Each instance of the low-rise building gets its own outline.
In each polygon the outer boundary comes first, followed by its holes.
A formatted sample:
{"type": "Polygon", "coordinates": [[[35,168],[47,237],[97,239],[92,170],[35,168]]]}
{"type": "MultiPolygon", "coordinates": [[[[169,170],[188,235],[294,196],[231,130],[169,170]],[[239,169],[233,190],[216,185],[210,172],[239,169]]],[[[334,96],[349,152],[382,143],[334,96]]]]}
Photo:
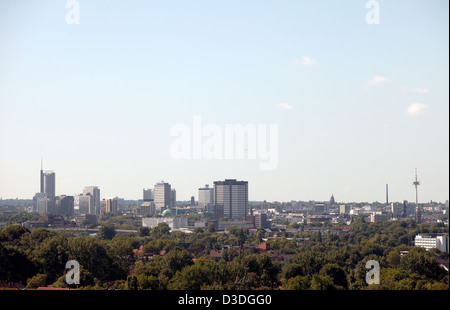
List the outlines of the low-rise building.
{"type": "Polygon", "coordinates": [[[419,246],[424,248],[428,250],[434,248],[436,248],[443,252],[449,253],[449,239],[448,235],[440,234],[442,235],[434,234],[420,234],[415,237],[414,241],[415,245],[415,246],[419,246]]]}
{"type": "Polygon", "coordinates": [[[188,228],[188,222],[187,218],[176,217],[166,218],[156,218],[150,217],[152,218],[142,218],[142,227],[146,227],[153,228],[157,226],[161,223],[166,223],[172,230],[177,229],[188,228]]]}

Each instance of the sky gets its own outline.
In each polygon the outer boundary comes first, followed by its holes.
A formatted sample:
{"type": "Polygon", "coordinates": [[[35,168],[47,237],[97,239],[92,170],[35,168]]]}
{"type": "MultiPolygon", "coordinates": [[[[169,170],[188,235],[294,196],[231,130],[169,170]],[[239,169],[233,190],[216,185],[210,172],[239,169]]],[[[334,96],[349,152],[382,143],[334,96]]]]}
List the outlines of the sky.
{"type": "Polygon", "coordinates": [[[42,158],[44,169],[56,172],[56,195],[81,193],[85,186],[99,185],[102,198],[116,196],[128,199],[142,199],[142,190],[164,180],[177,189],[177,200],[189,200],[192,195],[198,198],[198,188],[218,180],[235,179],[249,181],[249,200],[286,201],[328,200],[333,194],[337,202],[384,202],[386,183],[389,187],[389,201],[414,201],[414,170],[418,168],[419,202],[445,202],[449,196],[449,2],[443,0],[373,1],[230,0],[110,1],[65,0],[45,1],[3,0],[0,4],[0,197],[30,199],[39,191],[39,172],[42,158]],[[234,145],[224,138],[227,126],[240,125],[259,130],[247,140],[244,159],[233,153],[228,157],[217,155],[234,145]],[[259,148],[263,140],[275,165],[267,170],[260,169],[268,156],[259,148]],[[257,143],[256,157],[249,156],[252,143],[257,143]],[[182,159],[174,155],[174,148],[182,151],[182,159]],[[215,156],[207,156],[208,146],[215,156]]]}

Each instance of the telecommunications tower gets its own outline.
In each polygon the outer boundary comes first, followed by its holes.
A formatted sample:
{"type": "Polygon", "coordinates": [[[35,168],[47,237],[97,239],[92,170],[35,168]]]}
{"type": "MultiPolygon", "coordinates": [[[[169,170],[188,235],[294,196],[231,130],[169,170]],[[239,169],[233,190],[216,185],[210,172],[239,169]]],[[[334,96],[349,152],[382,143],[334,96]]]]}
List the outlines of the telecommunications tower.
{"type": "Polygon", "coordinates": [[[417,168],[415,168],[415,182],[414,180],[413,184],[415,187],[415,192],[416,196],[415,199],[416,205],[416,209],[418,206],[418,187],[420,184],[420,183],[417,178],[417,168]]]}

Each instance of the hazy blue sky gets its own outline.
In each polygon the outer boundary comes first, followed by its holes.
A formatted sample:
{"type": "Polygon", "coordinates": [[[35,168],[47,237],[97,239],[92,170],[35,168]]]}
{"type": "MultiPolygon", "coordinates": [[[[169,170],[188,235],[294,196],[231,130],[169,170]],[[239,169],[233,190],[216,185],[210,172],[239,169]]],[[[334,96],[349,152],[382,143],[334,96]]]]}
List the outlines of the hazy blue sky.
{"type": "Polygon", "coordinates": [[[79,1],[79,24],[67,24],[67,0],[49,1],[2,0],[0,4],[0,198],[31,198],[39,189],[40,159],[44,159],[44,169],[56,171],[56,194],[81,193],[84,186],[99,185],[102,197],[117,196],[132,199],[142,198],[142,190],[162,180],[172,184],[180,201],[197,195],[199,187],[228,177],[249,181],[249,200],[328,200],[332,193],[339,202],[385,200],[385,183],[389,184],[391,201],[414,200],[414,167],[418,168],[421,183],[419,197],[420,202],[448,200],[449,193],[449,1],[395,1],[379,0],[380,24],[367,24],[367,1],[234,0],[220,1],[162,1],[79,1]],[[258,167],[260,161],[249,159],[175,160],[169,151],[173,140],[169,130],[176,124],[185,124],[192,128],[195,115],[208,124],[278,124],[278,164],[275,170],[262,171],[258,167]]]}

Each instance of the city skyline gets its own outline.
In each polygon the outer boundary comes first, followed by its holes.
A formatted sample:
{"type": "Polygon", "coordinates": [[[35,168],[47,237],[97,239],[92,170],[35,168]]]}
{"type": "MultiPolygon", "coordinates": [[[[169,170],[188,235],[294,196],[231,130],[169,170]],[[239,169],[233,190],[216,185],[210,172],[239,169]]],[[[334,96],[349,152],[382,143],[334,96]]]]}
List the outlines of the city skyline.
{"type": "Polygon", "coordinates": [[[432,201],[444,202],[449,199],[449,59],[448,2],[401,1],[391,2],[379,0],[379,11],[373,13],[365,0],[347,4],[337,1],[234,1],[216,3],[200,0],[189,3],[153,1],[142,3],[112,2],[107,5],[79,0],[79,20],[71,20],[64,2],[43,1],[30,3],[19,0],[0,4],[0,148],[0,197],[30,199],[39,191],[39,160],[43,158],[45,167],[56,172],[56,195],[80,193],[86,186],[99,186],[102,197],[142,198],[142,190],[164,179],[176,188],[178,201],[189,201],[192,195],[198,200],[198,188],[216,180],[233,179],[249,181],[248,196],[250,201],[326,201],[333,194],[339,202],[384,202],[388,183],[390,201],[415,201],[414,168],[420,176],[419,203],[432,201]],[[242,149],[226,139],[228,125],[255,131],[255,136],[244,141],[242,149]],[[171,132],[175,128],[188,130],[175,132],[190,137],[184,140],[171,132]],[[172,152],[178,141],[182,152],[172,152]],[[260,168],[270,162],[268,171],[260,168]]]}
{"type": "MultiPolygon", "coordinates": [[[[208,184],[197,188],[197,197],[193,193],[189,199],[176,200],[176,189],[169,183],[162,180],[155,183],[153,188],[143,188],[140,198],[127,198],[127,200],[139,200],[145,202],[154,201],[158,208],[171,207],[175,207],[176,201],[192,201],[192,198],[204,207],[215,205],[215,193],[214,188],[218,183],[222,185],[226,184],[230,185],[235,183],[241,185],[245,184],[245,194],[247,201],[264,201],[255,199],[248,199],[248,181],[236,181],[236,179],[225,179],[225,181],[213,181],[214,187],[210,189],[208,184]]],[[[69,196],[74,195],[76,202],[79,197],[89,195],[92,201],[89,203],[95,211],[93,214],[100,214],[100,201],[110,197],[120,197],[116,194],[108,195],[106,197],[100,196],[100,187],[90,185],[83,188],[82,193],[76,192],[72,194],[68,193],[60,193],[59,196],[69,196]]],[[[35,193],[34,199],[43,195],[51,199],[55,197],[56,193],[55,186],[56,188],[55,174],[54,170],[43,171],[41,163],[40,178],[40,192],[35,193]],[[46,179],[51,176],[51,188],[47,190],[46,179]],[[50,195],[46,192],[51,191],[50,195]]],[[[415,190],[415,204],[417,207],[418,201],[418,193],[417,184],[421,184],[417,180],[417,167],[415,170],[415,179],[413,183],[415,190]]],[[[399,201],[393,201],[389,199],[388,190],[389,184],[386,184],[385,194],[387,206],[392,202],[404,202],[409,200],[405,199],[399,201]]],[[[308,201],[303,199],[290,199],[283,202],[294,201],[308,201]]],[[[341,200],[340,203],[357,202],[370,202],[368,201],[345,201],[341,200]]],[[[311,201],[328,201],[328,199],[308,199],[311,201]]],[[[330,200],[334,205],[335,201],[334,194],[331,194],[330,200]]],[[[371,202],[382,202],[377,200],[371,202]]],[[[273,200],[282,202],[283,200],[273,200]]],[[[23,197],[20,199],[29,199],[23,197]]],[[[433,201],[442,203],[442,201],[433,201]]]]}

